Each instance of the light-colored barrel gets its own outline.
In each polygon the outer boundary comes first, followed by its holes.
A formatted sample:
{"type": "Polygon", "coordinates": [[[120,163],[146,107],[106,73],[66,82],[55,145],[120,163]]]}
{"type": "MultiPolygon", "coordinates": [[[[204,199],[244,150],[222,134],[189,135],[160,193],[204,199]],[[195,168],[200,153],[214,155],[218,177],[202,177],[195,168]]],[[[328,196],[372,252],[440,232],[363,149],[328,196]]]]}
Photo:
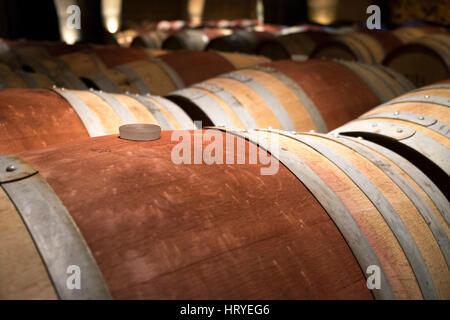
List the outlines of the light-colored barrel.
{"type": "Polygon", "coordinates": [[[111,94],[96,90],[84,91],[70,90],[58,88],[52,90],[20,89],[7,89],[0,91],[0,154],[11,153],[40,148],[51,145],[86,138],[119,133],[118,127],[124,124],[141,123],[157,124],[164,129],[193,129],[194,125],[192,121],[183,110],[170,101],[161,97],[118,94],[111,94]]]}

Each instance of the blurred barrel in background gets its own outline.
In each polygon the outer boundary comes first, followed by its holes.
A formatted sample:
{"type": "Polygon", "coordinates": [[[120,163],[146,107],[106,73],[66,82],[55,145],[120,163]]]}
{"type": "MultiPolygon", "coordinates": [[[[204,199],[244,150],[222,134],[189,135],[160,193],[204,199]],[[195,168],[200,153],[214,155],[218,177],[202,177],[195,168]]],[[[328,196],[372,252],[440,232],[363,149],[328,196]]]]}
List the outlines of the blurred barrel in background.
{"type": "Polygon", "coordinates": [[[260,54],[268,57],[273,60],[292,59],[298,60],[299,59],[305,59],[314,51],[317,46],[330,38],[331,34],[321,31],[305,31],[303,32],[293,33],[279,36],[262,44],[259,50],[260,54]]]}
{"type": "Polygon", "coordinates": [[[184,30],[180,32],[170,36],[165,39],[162,46],[163,49],[174,50],[186,49],[189,50],[204,50],[210,41],[214,39],[231,33],[231,30],[221,29],[204,28],[202,29],[190,29],[184,30]]]}
{"type": "Polygon", "coordinates": [[[391,33],[386,31],[370,30],[362,32],[357,32],[336,36],[332,39],[321,44],[316,49],[310,56],[316,58],[337,59],[341,59],[353,61],[358,61],[370,64],[378,64],[382,62],[386,54],[402,44],[401,40],[391,33]]]}
{"type": "Polygon", "coordinates": [[[163,95],[184,87],[233,70],[244,67],[252,66],[259,63],[267,62],[268,58],[239,54],[220,53],[209,51],[187,51],[181,50],[162,55],[157,58],[136,61],[117,66],[115,68],[90,74],[83,77],[87,85],[97,89],[113,92],[123,92],[128,91],[134,93],[163,95]]]}
{"type": "Polygon", "coordinates": [[[447,33],[434,33],[415,40],[391,52],[385,59],[383,64],[407,77],[417,86],[421,86],[433,83],[442,80],[450,78],[450,35],[447,33]]]}
{"type": "Polygon", "coordinates": [[[257,53],[260,47],[264,42],[274,38],[275,36],[274,34],[266,32],[250,31],[241,30],[237,30],[230,35],[216,38],[209,42],[206,48],[208,50],[214,50],[228,52],[255,53],[257,53]]]}

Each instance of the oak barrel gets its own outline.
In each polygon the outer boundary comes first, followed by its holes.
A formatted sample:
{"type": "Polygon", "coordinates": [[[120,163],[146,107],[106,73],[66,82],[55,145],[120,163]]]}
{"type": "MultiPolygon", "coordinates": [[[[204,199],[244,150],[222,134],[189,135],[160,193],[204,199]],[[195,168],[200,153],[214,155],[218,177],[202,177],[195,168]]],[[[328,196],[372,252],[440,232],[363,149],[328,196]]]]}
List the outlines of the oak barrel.
{"type": "Polygon", "coordinates": [[[421,88],[408,93],[379,106],[361,116],[357,119],[333,131],[354,136],[360,136],[378,143],[406,157],[430,177],[448,198],[450,194],[450,165],[449,161],[450,157],[450,85],[444,83],[421,88]]]}
{"type": "Polygon", "coordinates": [[[423,37],[405,45],[400,47],[392,52],[384,59],[383,64],[407,77],[418,87],[430,84],[442,80],[450,78],[450,35],[445,33],[435,33],[423,37]]]}
{"type": "Polygon", "coordinates": [[[85,138],[118,133],[119,125],[135,123],[148,123],[157,124],[164,129],[191,129],[195,127],[192,121],[183,110],[168,100],[161,97],[117,94],[111,94],[96,90],[86,91],[79,91],[56,88],[51,90],[37,89],[7,89],[0,91],[0,154],[11,153],[40,148],[51,145],[85,138]]]}
{"type": "Polygon", "coordinates": [[[144,60],[139,60],[117,66],[108,70],[95,73],[84,76],[83,79],[88,86],[110,92],[123,92],[128,91],[134,93],[144,94],[149,93],[157,95],[163,95],[184,87],[239,68],[251,66],[268,61],[267,58],[250,55],[200,51],[181,50],[165,54],[155,58],[151,58],[144,60]]]}
{"type": "Polygon", "coordinates": [[[401,40],[391,33],[386,31],[371,30],[367,30],[363,32],[357,32],[336,36],[332,39],[321,44],[311,53],[311,57],[316,58],[337,59],[341,59],[353,61],[357,61],[369,64],[377,64],[381,63],[387,54],[396,48],[402,45],[401,40]]]}
{"type": "Polygon", "coordinates": [[[414,88],[405,78],[385,68],[342,61],[309,60],[302,62],[282,60],[221,75],[181,90],[170,93],[167,97],[179,105],[195,120],[201,120],[204,125],[222,125],[232,128],[262,128],[270,126],[274,128],[303,131],[314,130],[321,132],[326,132],[353,119],[382,102],[386,101],[414,88]]]}
{"type": "Polygon", "coordinates": [[[9,272],[0,279],[1,296],[8,298],[123,299],[450,299],[448,224],[432,198],[428,196],[425,187],[435,188],[429,180],[424,187],[408,174],[416,168],[404,159],[398,159],[364,140],[321,134],[304,134],[273,130],[230,131],[226,133],[219,130],[173,132],[164,130],[159,140],[140,142],[119,139],[115,136],[106,136],[0,158],[1,179],[0,200],[4,232],[0,236],[7,239],[0,245],[1,267],[9,272]],[[67,265],[81,265],[82,274],[91,281],[81,283],[81,290],[66,290],[67,265]],[[223,147],[224,153],[211,159],[203,158],[195,166],[188,163],[198,151],[208,154],[212,145],[216,148],[223,147]],[[377,267],[380,277],[378,289],[369,290],[365,283],[369,268],[377,267]],[[278,163],[278,169],[270,174],[260,174],[269,167],[264,158],[272,165],[278,163]],[[48,225],[43,218],[53,218],[53,237],[48,236],[48,225]],[[23,261],[29,261],[27,279],[22,279],[23,261]],[[259,161],[250,163],[254,150],[260,152],[259,161]],[[174,154],[185,158],[185,163],[178,164],[174,154]],[[213,144],[194,145],[200,141],[213,141],[213,144]],[[245,160],[235,165],[237,157],[245,160]],[[226,147],[228,141],[233,141],[232,147],[226,147]],[[180,154],[180,141],[185,145],[180,154]],[[7,255],[8,250],[19,254],[7,255]]]}

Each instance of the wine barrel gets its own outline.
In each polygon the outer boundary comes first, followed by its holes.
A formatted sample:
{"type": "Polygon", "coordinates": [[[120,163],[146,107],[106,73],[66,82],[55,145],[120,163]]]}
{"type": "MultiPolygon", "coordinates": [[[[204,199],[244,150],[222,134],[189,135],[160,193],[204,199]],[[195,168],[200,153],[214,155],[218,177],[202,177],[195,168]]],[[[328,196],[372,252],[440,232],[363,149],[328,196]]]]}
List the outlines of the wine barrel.
{"type": "Polygon", "coordinates": [[[133,39],[131,43],[131,47],[136,47],[149,48],[158,49],[162,48],[162,45],[164,41],[169,35],[169,33],[165,31],[159,30],[155,30],[157,31],[153,31],[142,33],[138,33],[133,39]]]}
{"type": "Polygon", "coordinates": [[[242,30],[238,30],[229,35],[215,38],[209,42],[206,48],[208,50],[213,50],[227,52],[238,52],[250,54],[253,53],[257,53],[260,47],[264,42],[274,38],[275,36],[274,34],[266,32],[248,31],[242,30]]]}
{"type": "MultiPolygon", "coordinates": [[[[261,128],[269,126],[286,130],[316,130],[320,132],[326,132],[353,119],[380,103],[393,98],[413,88],[405,78],[401,83],[392,77],[393,72],[386,72],[386,68],[381,68],[348,62],[313,60],[302,62],[282,60],[251,68],[240,70],[213,78],[184,89],[170,93],[167,97],[181,107],[195,120],[200,120],[206,126],[214,125],[238,128],[261,128]]],[[[399,74],[396,78],[403,78],[399,74]]]]}
{"type": "Polygon", "coordinates": [[[321,31],[306,31],[304,32],[293,33],[279,36],[262,44],[258,53],[273,60],[292,59],[304,59],[312,53],[318,45],[330,39],[331,34],[321,31]]]}
{"type": "Polygon", "coordinates": [[[437,33],[423,37],[405,45],[390,53],[383,62],[383,64],[407,77],[417,86],[422,86],[434,83],[438,81],[450,78],[450,35],[441,33],[437,33]]]}
{"type": "MultiPolygon", "coordinates": [[[[449,220],[445,220],[443,214],[448,218],[449,208],[447,199],[439,193],[440,201],[444,202],[444,207],[437,206],[421,187],[408,177],[407,168],[398,166],[382,148],[374,149],[360,140],[330,135],[293,133],[277,130],[266,130],[270,133],[236,132],[242,136],[261,145],[273,154],[277,154],[276,148],[281,148],[278,157],[294,174],[302,176],[311,169],[321,179],[313,181],[302,180],[306,187],[312,192],[325,208],[335,209],[336,202],[328,195],[318,190],[325,186],[333,191],[346,207],[354,221],[338,221],[344,216],[336,217],[335,221],[345,238],[346,231],[355,237],[355,229],[350,231],[343,228],[352,229],[352,225],[359,229],[361,238],[365,237],[375,254],[379,259],[379,263],[369,263],[381,267],[386,273],[385,278],[390,284],[391,292],[377,292],[381,294],[391,294],[398,298],[414,298],[437,299],[448,299],[450,282],[448,266],[449,260],[449,220]],[[398,260],[399,254],[410,263],[404,263],[398,260]],[[401,266],[408,266],[409,270],[401,270],[401,266]],[[272,140],[278,141],[274,149],[272,140]],[[443,213],[439,208],[445,208],[443,213]],[[393,242],[398,242],[392,247],[393,242]]],[[[365,248],[352,248],[357,260],[370,252],[365,248]]],[[[347,238],[350,247],[352,241],[347,238]]],[[[365,265],[361,264],[362,269],[365,270],[365,265]]]]}
{"type": "Polygon", "coordinates": [[[7,89],[0,91],[0,154],[12,153],[39,148],[59,143],[85,138],[117,133],[120,125],[134,123],[151,123],[160,125],[163,129],[183,129],[194,128],[192,120],[178,107],[171,102],[161,97],[111,94],[100,91],[77,91],[56,88],[52,90],[36,89],[7,89]]]}
{"type": "Polygon", "coordinates": [[[422,25],[424,26],[418,26],[404,27],[398,28],[392,31],[392,33],[404,43],[411,42],[432,33],[443,33],[447,32],[445,28],[442,28],[434,26],[422,25]]]}
{"type": "Polygon", "coordinates": [[[227,149],[227,140],[237,144],[244,163],[211,164],[206,159],[195,165],[174,163],[173,154],[181,135],[165,130],[158,141],[138,142],[107,136],[0,158],[1,176],[0,202],[3,209],[0,252],[17,252],[17,255],[3,254],[0,261],[5,277],[0,278],[0,294],[7,298],[115,299],[373,299],[449,299],[450,281],[448,266],[448,230],[431,198],[407,174],[407,168],[398,165],[386,155],[350,138],[311,134],[296,134],[278,131],[200,131],[183,132],[182,138],[188,150],[206,151],[209,145],[195,146],[195,141],[206,141],[204,136],[215,136],[215,145],[226,150],[217,160],[235,159],[235,147],[227,149]],[[90,281],[81,282],[81,290],[68,290],[66,269],[73,265],[80,266],[82,274],[90,281]],[[279,166],[274,174],[262,174],[262,160],[250,163],[254,150],[279,166]],[[369,267],[377,269],[380,276],[380,288],[370,291],[366,285],[369,267]],[[280,142],[272,148],[271,140],[280,142]],[[24,272],[24,265],[34,272],[24,272]],[[52,232],[47,232],[51,221],[52,232]]]}
{"type": "MultiPolygon", "coordinates": [[[[145,299],[221,299],[330,298],[371,299],[371,294],[365,285],[364,276],[346,242],[318,202],[296,178],[282,165],[276,175],[260,175],[261,165],[175,165],[170,158],[175,143],[171,140],[171,132],[163,132],[160,140],[145,142],[136,142],[110,137],[104,137],[39,151],[20,154],[21,159],[30,163],[28,173],[40,172],[21,180],[25,184],[40,182],[44,188],[35,190],[46,198],[54,204],[45,217],[53,222],[53,234],[61,232],[58,245],[44,235],[49,233],[43,230],[42,236],[28,233],[23,222],[15,217],[26,216],[17,198],[8,199],[14,192],[15,182],[2,184],[9,179],[2,176],[1,203],[7,214],[2,214],[0,252],[17,252],[17,255],[2,254],[1,265],[0,291],[3,298],[46,298],[145,299]],[[66,290],[67,259],[71,255],[70,265],[80,266],[82,275],[90,281],[82,281],[80,290],[66,290]],[[58,260],[50,263],[46,246],[58,260]],[[277,186],[277,193],[265,186],[277,186]],[[81,173],[89,167],[89,175],[81,173]]],[[[35,203],[34,194],[25,195],[32,209],[35,203]]],[[[2,158],[1,168],[12,163],[14,158],[2,158]]],[[[38,222],[24,221],[34,232],[38,227],[38,222]]],[[[188,136],[192,139],[202,138],[201,131],[188,136]]],[[[248,150],[248,143],[239,139],[248,150]]],[[[20,176],[23,166],[16,171],[20,176]]],[[[36,216],[42,210],[35,208],[36,216]]]]}
{"type": "Polygon", "coordinates": [[[238,53],[227,52],[211,51],[218,54],[223,57],[227,60],[233,65],[235,69],[240,69],[254,66],[256,65],[270,62],[270,59],[267,58],[263,56],[238,53]]]}
{"type": "Polygon", "coordinates": [[[162,45],[162,49],[175,50],[204,50],[208,43],[213,39],[231,33],[231,30],[221,29],[213,29],[205,28],[203,29],[187,29],[175,34],[170,36],[165,39],[162,45]]]}
{"type": "Polygon", "coordinates": [[[438,84],[436,85],[418,89],[390,101],[366,113],[359,118],[335,130],[334,132],[355,136],[360,136],[384,146],[406,157],[430,177],[449,198],[450,182],[449,178],[450,170],[450,145],[449,141],[450,135],[450,88],[448,84],[438,84]]]}
{"type": "Polygon", "coordinates": [[[332,40],[325,42],[317,47],[311,55],[312,58],[341,59],[353,61],[358,61],[369,64],[377,64],[381,63],[387,54],[396,48],[402,45],[402,41],[393,34],[385,31],[372,30],[368,30],[363,32],[358,32],[336,36],[332,40]]]}
{"type": "Polygon", "coordinates": [[[22,70],[18,70],[14,71],[8,65],[0,63],[0,90],[6,88],[51,88],[55,83],[47,77],[45,75],[32,72],[27,72],[22,70]]]}
{"type": "Polygon", "coordinates": [[[88,86],[110,92],[123,92],[128,91],[134,93],[144,94],[149,93],[157,95],[164,95],[176,90],[218,75],[224,73],[232,71],[239,67],[244,67],[267,61],[266,59],[249,55],[227,54],[214,52],[196,51],[185,51],[181,50],[166,54],[155,58],[131,62],[99,73],[86,75],[82,78],[88,86]]]}

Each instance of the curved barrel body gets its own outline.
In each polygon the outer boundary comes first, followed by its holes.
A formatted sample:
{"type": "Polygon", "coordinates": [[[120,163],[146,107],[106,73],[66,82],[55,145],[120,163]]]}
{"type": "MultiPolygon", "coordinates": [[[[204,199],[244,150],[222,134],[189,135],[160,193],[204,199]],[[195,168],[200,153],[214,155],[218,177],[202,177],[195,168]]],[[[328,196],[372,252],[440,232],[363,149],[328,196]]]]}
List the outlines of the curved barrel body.
{"type": "Polygon", "coordinates": [[[450,104],[450,86],[444,83],[418,89],[381,105],[366,113],[359,118],[335,130],[336,132],[365,137],[389,148],[398,153],[403,155],[413,162],[433,180],[447,196],[449,195],[450,153],[450,114],[449,110],[450,104]]]}
{"type": "Polygon", "coordinates": [[[81,91],[57,89],[52,90],[34,89],[7,89],[0,91],[0,154],[11,153],[40,148],[51,145],[85,138],[117,133],[120,125],[134,123],[147,123],[158,124],[164,129],[194,129],[193,121],[177,106],[171,102],[161,97],[111,94],[99,91],[81,91]]]}
{"type": "Polygon", "coordinates": [[[347,62],[312,60],[301,62],[284,60],[237,71],[204,81],[189,88],[170,93],[167,97],[178,104],[195,120],[201,120],[204,124],[240,128],[263,128],[269,126],[286,130],[297,130],[301,131],[314,130],[326,132],[353,119],[381,102],[391,99],[413,88],[405,78],[384,68],[347,62]]]}
{"type": "Polygon", "coordinates": [[[1,227],[8,231],[1,233],[0,252],[18,252],[18,255],[4,255],[0,263],[9,281],[0,278],[1,295],[25,298],[170,299],[415,299],[450,299],[450,280],[448,266],[448,222],[441,211],[424,188],[435,188],[432,182],[418,183],[424,176],[408,176],[417,169],[406,160],[364,140],[318,134],[303,134],[272,130],[230,131],[208,130],[189,132],[163,131],[160,140],[141,142],[119,139],[115,136],[101,137],[0,158],[1,176],[0,204],[3,210],[1,227]],[[66,265],[78,265],[90,281],[82,284],[82,290],[66,290],[66,265]],[[372,292],[366,285],[366,279],[375,269],[379,277],[372,292]],[[20,261],[28,261],[27,268],[34,270],[20,277],[24,264],[20,261]],[[261,170],[271,168],[276,162],[279,168],[268,175],[261,170]],[[212,157],[212,146],[225,151],[212,157]],[[251,162],[255,151],[259,153],[258,161],[251,162]],[[194,160],[200,149],[204,156],[194,160]],[[50,226],[45,219],[51,219],[54,223],[50,226]]]}
{"type": "Polygon", "coordinates": [[[429,85],[438,81],[450,78],[450,35],[443,33],[437,33],[422,37],[395,50],[388,55],[383,62],[383,64],[407,77],[417,86],[429,85]]]}

